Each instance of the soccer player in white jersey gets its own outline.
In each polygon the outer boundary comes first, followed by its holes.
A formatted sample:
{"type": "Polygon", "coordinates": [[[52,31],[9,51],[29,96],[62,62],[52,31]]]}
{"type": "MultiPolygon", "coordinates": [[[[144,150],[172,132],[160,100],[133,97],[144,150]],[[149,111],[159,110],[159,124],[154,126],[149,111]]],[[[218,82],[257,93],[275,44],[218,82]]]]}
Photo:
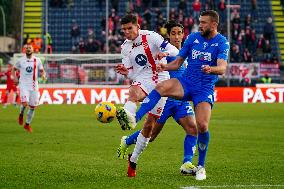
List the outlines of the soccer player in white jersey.
{"type": "MultiPolygon", "coordinates": [[[[155,87],[159,82],[169,79],[169,74],[167,71],[158,73],[156,70],[156,65],[162,61],[160,57],[168,56],[176,56],[179,52],[177,48],[172,45],[160,35],[152,31],[145,30],[141,30],[135,15],[126,15],[121,20],[121,28],[126,38],[125,42],[121,45],[122,63],[116,66],[116,71],[121,74],[124,75],[133,80],[133,81],[129,89],[129,97],[123,108],[117,110],[117,118],[123,130],[128,129],[134,129],[136,125],[136,120],[130,120],[130,124],[127,119],[135,114],[136,108],[137,108],[136,103],[143,100],[155,87]],[[161,48],[165,50],[161,53],[161,48]]],[[[139,156],[146,147],[150,139],[152,128],[161,114],[167,98],[161,98],[161,99],[154,109],[149,112],[141,132],[138,136],[136,144],[129,162],[133,163],[132,167],[135,166],[139,156]]],[[[128,176],[133,177],[137,173],[134,171],[128,170],[128,176]]]]}
{"type": "Polygon", "coordinates": [[[30,124],[34,115],[34,112],[39,100],[38,81],[38,73],[45,81],[46,77],[46,76],[41,60],[33,55],[33,49],[32,45],[28,44],[25,48],[26,48],[26,55],[22,57],[18,60],[13,68],[12,73],[15,82],[18,82],[16,77],[15,76],[15,71],[19,69],[20,75],[19,83],[20,91],[20,95],[21,103],[20,112],[19,116],[18,121],[20,125],[23,125],[23,119],[25,110],[28,105],[29,105],[29,109],[27,113],[24,129],[28,131],[28,132],[32,132],[32,128],[31,128],[30,124]]]}

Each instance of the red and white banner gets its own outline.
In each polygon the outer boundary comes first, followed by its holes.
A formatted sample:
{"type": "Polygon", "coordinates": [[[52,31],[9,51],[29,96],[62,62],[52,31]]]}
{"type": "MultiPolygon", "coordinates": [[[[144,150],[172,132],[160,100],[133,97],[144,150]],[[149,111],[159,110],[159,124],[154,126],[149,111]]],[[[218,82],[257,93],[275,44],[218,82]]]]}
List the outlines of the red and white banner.
{"type": "MultiPolygon", "coordinates": [[[[121,104],[125,103],[128,97],[128,87],[123,87],[115,88],[107,87],[103,88],[97,87],[99,88],[44,88],[40,89],[40,104],[95,104],[102,101],[108,101],[112,102],[116,104],[121,104]]],[[[215,88],[215,102],[230,102],[253,103],[283,103],[284,99],[284,87],[282,86],[280,87],[275,87],[259,88],[251,87],[247,88],[241,87],[219,87],[215,88]]],[[[0,87],[0,94],[5,94],[5,89],[0,87]]]]}

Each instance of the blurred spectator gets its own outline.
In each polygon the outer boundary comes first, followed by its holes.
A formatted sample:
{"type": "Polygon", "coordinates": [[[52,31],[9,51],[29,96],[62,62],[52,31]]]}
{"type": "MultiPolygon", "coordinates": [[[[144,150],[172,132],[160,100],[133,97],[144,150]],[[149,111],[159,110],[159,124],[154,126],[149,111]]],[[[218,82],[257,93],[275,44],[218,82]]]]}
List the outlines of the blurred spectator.
{"type": "Polygon", "coordinates": [[[141,9],[142,4],[141,0],[136,0],[135,8],[135,12],[139,13],[140,14],[142,10],[141,9]]]}
{"type": "Polygon", "coordinates": [[[175,8],[171,8],[170,11],[169,16],[170,20],[175,20],[176,18],[177,17],[175,8]]]}
{"type": "Polygon", "coordinates": [[[249,52],[248,48],[245,48],[243,54],[243,58],[244,62],[253,62],[253,58],[251,52],[249,52]]]}
{"type": "Polygon", "coordinates": [[[44,48],[43,52],[48,54],[52,54],[52,49],[53,51],[52,46],[52,39],[50,34],[49,33],[45,33],[45,35],[43,37],[43,48],[44,48]]]}
{"type": "Polygon", "coordinates": [[[149,8],[149,3],[150,5],[151,0],[142,0],[143,5],[144,9],[145,10],[149,8]]]}
{"type": "Polygon", "coordinates": [[[214,0],[206,0],[205,6],[205,10],[215,10],[215,5],[214,0]]]}
{"type": "Polygon", "coordinates": [[[263,34],[261,34],[258,39],[256,47],[256,55],[258,56],[262,56],[263,54],[263,47],[265,44],[265,40],[263,36],[263,34]]]}
{"type": "Polygon", "coordinates": [[[268,76],[267,72],[264,76],[264,77],[261,78],[262,83],[267,84],[271,84],[272,82],[272,78],[268,76]]]}
{"type": "Polygon", "coordinates": [[[250,27],[251,27],[251,16],[249,13],[246,17],[245,22],[245,28],[250,27]]]}
{"type": "Polygon", "coordinates": [[[264,25],[263,30],[264,38],[270,41],[274,31],[274,28],[272,23],[272,19],[270,16],[267,20],[267,23],[264,25]]]}
{"type": "Polygon", "coordinates": [[[201,4],[199,0],[194,0],[193,5],[192,3],[193,11],[193,16],[196,21],[200,20],[199,19],[199,17],[201,9],[201,4]]]}
{"type": "Polygon", "coordinates": [[[265,40],[265,42],[263,46],[263,50],[264,56],[266,59],[271,59],[271,55],[272,49],[270,43],[270,41],[269,40],[265,40]]]}
{"type": "MultiPolygon", "coordinates": [[[[80,53],[83,54],[86,52],[85,46],[85,42],[84,42],[83,38],[80,38],[80,40],[78,46],[80,53]]],[[[94,39],[92,38],[87,38],[90,39],[94,39]]]]}
{"type": "Polygon", "coordinates": [[[71,36],[72,47],[73,45],[77,45],[78,41],[79,42],[81,31],[80,33],[80,28],[76,21],[74,20],[72,20],[73,24],[70,32],[71,36]]]}
{"type": "Polygon", "coordinates": [[[41,51],[42,46],[43,44],[41,36],[38,34],[37,35],[35,39],[33,39],[32,45],[35,53],[40,53],[41,51]]]}
{"type": "Polygon", "coordinates": [[[146,22],[147,27],[146,28],[150,29],[151,27],[151,18],[152,18],[151,14],[150,9],[147,8],[144,13],[143,16],[143,17],[146,22]]]}
{"type": "Polygon", "coordinates": [[[179,0],[178,9],[178,10],[183,12],[186,18],[188,15],[187,6],[187,2],[184,0],[179,0]]]}
{"type": "Polygon", "coordinates": [[[231,49],[230,58],[231,58],[230,61],[233,62],[241,62],[241,55],[239,50],[239,46],[235,44],[234,43],[231,49]]]}
{"type": "Polygon", "coordinates": [[[257,0],[251,0],[251,12],[252,20],[255,22],[257,22],[258,18],[257,11],[257,0]]]}
{"type": "Polygon", "coordinates": [[[220,17],[220,22],[222,23],[226,21],[226,5],[225,0],[220,0],[219,4],[218,5],[218,10],[220,17]]]}
{"type": "MultiPolygon", "coordinates": [[[[87,39],[95,39],[95,35],[93,27],[88,27],[87,34],[87,39]]],[[[80,42],[81,40],[83,38],[80,38],[80,42]]]]}
{"type": "Polygon", "coordinates": [[[100,45],[96,40],[92,39],[89,39],[88,38],[87,43],[85,47],[87,53],[94,53],[98,51],[100,47],[100,45]]]}

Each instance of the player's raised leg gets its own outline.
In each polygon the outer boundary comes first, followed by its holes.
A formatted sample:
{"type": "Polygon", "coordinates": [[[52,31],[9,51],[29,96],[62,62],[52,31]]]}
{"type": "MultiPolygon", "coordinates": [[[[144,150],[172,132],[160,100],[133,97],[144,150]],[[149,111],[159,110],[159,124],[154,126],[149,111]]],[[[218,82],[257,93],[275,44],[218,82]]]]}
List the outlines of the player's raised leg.
{"type": "Polygon", "coordinates": [[[117,111],[117,118],[123,130],[128,130],[133,129],[136,127],[135,114],[137,107],[136,103],[143,100],[144,99],[146,95],[142,88],[134,84],[135,85],[131,85],[129,89],[129,94],[128,101],[125,103],[123,108],[118,108],[117,111]]]}
{"type": "Polygon", "coordinates": [[[144,115],[155,107],[155,106],[161,98],[162,97],[173,97],[179,99],[180,99],[184,96],[183,92],[183,88],[181,84],[178,79],[173,78],[162,82],[158,84],[157,85],[155,89],[147,96],[141,105],[141,106],[137,112],[135,118],[136,118],[136,122],[140,121],[144,115]]]}

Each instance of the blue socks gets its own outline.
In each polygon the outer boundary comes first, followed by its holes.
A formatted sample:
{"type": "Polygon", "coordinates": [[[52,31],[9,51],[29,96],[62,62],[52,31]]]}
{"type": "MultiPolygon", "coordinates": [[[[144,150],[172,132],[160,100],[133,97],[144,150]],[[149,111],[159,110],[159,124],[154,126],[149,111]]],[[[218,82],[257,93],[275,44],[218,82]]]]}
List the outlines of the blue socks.
{"type": "Polygon", "coordinates": [[[185,139],[184,140],[184,158],[183,163],[187,162],[189,162],[187,161],[192,162],[192,158],[193,158],[196,147],[195,148],[197,141],[197,137],[195,136],[190,135],[186,135],[185,139]]]}
{"type": "Polygon", "coordinates": [[[199,165],[204,167],[206,156],[206,152],[207,154],[209,140],[210,138],[209,131],[208,131],[204,133],[198,133],[198,152],[199,150],[198,165],[199,165]]]}
{"type": "Polygon", "coordinates": [[[126,145],[129,145],[136,144],[137,138],[140,133],[141,130],[139,130],[137,131],[131,135],[126,138],[126,145]]]}
{"type": "Polygon", "coordinates": [[[140,121],[146,113],[153,109],[158,102],[161,98],[161,96],[157,91],[157,90],[153,89],[150,93],[143,101],[140,108],[139,109],[136,113],[136,122],[140,121]]]}

